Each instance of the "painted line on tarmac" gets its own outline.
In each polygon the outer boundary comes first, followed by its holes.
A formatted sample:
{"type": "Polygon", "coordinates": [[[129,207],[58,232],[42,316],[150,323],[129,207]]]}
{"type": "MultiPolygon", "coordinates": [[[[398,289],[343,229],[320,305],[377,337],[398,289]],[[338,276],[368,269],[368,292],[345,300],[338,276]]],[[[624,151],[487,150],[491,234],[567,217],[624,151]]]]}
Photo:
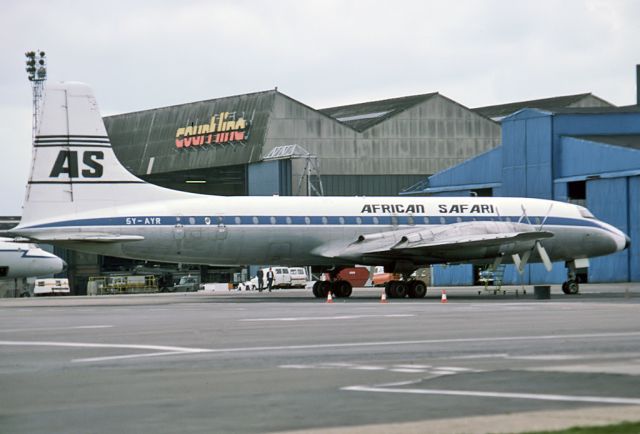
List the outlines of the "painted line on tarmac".
{"type": "MultiPolygon", "coordinates": [[[[570,334],[558,335],[524,336],[511,336],[476,338],[430,339],[421,340],[387,341],[357,342],[317,344],[245,347],[215,348],[193,348],[169,346],[90,343],[58,342],[26,341],[0,341],[0,346],[41,346],[91,348],[110,348],[155,350],[154,355],[170,354],[180,354],[209,353],[214,354],[248,352],[311,350],[319,349],[373,347],[408,345],[443,344],[490,342],[550,340],[577,339],[606,338],[619,338],[640,337],[640,332],[619,332],[615,333],[570,334]],[[155,354],[158,350],[162,354],[155,354]]],[[[100,360],[110,360],[117,356],[101,358],[100,360]]],[[[133,354],[128,358],[134,358],[133,354]]],[[[143,355],[140,357],[152,357],[143,355]]]]}
{"type": "Polygon", "coordinates": [[[414,389],[390,388],[370,386],[350,386],[339,389],[345,391],[381,393],[411,394],[432,395],[440,395],[461,396],[491,398],[518,399],[553,401],[583,402],[611,404],[627,404],[640,405],[640,398],[608,397],[543,394],[518,393],[473,391],[463,390],[425,389],[414,389]]]}
{"type": "Polygon", "coordinates": [[[75,363],[84,362],[90,362],[114,360],[145,357],[152,357],[172,355],[201,353],[212,352],[208,349],[168,346],[121,344],[81,343],[77,342],[58,342],[36,341],[0,341],[0,346],[45,346],[50,347],[85,348],[120,349],[155,350],[153,353],[138,353],[113,356],[73,359],[70,361],[75,363]]]}
{"type": "Polygon", "coordinates": [[[0,333],[30,332],[35,331],[52,331],[63,330],[86,329],[95,329],[110,328],[115,327],[112,325],[88,325],[84,326],[59,327],[50,327],[28,328],[4,329],[0,330],[0,333]]]}
{"type": "Polygon", "coordinates": [[[298,321],[311,321],[334,320],[360,319],[365,318],[396,318],[415,317],[415,314],[385,314],[376,315],[373,314],[369,315],[347,315],[335,316],[313,317],[290,317],[268,318],[258,318],[240,319],[239,322],[259,322],[282,321],[286,322],[289,321],[293,322],[298,321]]]}

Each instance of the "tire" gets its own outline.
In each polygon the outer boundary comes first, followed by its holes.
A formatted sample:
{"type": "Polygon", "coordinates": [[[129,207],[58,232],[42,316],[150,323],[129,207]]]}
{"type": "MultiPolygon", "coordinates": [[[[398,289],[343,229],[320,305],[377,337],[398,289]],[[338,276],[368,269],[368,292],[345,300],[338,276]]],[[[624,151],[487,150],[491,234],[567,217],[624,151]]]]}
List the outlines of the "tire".
{"type": "Polygon", "coordinates": [[[334,282],[332,286],[333,287],[333,291],[336,297],[343,297],[345,298],[349,297],[352,293],[352,287],[350,283],[346,281],[340,280],[335,282],[334,282]]]}
{"type": "Polygon", "coordinates": [[[411,298],[424,298],[427,291],[427,287],[425,283],[419,280],[415,280],[410,282],[409,283],[408,296],[411,298]]]}
{"type": "Polygon", "coordinates": [[[574,295],[579,293],[579,285],[577,281],[573,280],[568,280],[570,281],[565,281],[562,285],[562,290],[564,294],[569,295],[574,295]]]}
{"type": "Polygon", "coordinates": [[[327,298],[329,292],[331,288],[331,286],[330,282],[326,281],[319,281],[319,284],[317,290],[318,298],[327,298]]]}
{"type": "Polygon", "coordinates": [[[384,284],[385,291],[387,298],[396,298],[397,295],[395,291],[396,286],[395,283],[397,281],[389,281],[384,284]]]}
{"type": "Polygon", "coordinates": [[[399,298],[404,298],[407,296],[408,292],[408,287],[407,282],[401,281],[395,281],[397,282],[395,290],[396,296],[399,298]]]}

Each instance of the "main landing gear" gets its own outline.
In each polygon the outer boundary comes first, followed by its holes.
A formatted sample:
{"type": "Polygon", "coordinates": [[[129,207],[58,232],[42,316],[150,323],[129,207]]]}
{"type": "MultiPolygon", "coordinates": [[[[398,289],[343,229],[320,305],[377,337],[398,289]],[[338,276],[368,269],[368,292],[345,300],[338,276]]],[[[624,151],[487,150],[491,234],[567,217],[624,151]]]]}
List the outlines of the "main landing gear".
{"type": "Polygon", "coordinates": [[[385,284],[385,293],[388,298],[402,298],[406,297],[413,298],[424,298],[427,291],[427,286],[422,280],[410,280],[406,281],[396,280],[391,280],[385,284]]]}
{"type": "Polygon", "coordinates": [[[349,297],[352,293],[352,285],[348,281],[340,280],[335,280],[333,281],[316,281],[313,286],[312,290],[315,297],[320,298],[326,298],[330,290],[333,297],[340,298],[345,298],[349,297]]]}
{"type": "Polygon", "coordinates": [[[575,261],[569,261],[566,263],[567,269],[568,280],[562,284],[562,290],[565,294],[570,295],[574,295],[579,293],[579,284],[577,278],[575,261]]]}

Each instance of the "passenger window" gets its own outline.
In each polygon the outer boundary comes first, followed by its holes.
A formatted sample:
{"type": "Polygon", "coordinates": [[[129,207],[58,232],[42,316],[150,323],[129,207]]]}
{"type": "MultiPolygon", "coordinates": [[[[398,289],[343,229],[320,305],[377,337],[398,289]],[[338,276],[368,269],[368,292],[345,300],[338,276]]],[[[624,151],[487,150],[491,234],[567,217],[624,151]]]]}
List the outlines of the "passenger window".
{"type": "Polygon", "coordinates": [[[311,223],[311,221],[310,217],[305,217],[305,224],[307,224],[307,225],[311,223]]]}
{"type": "Polygon", "coordinates": [[[270,217],[270,223],[272,224],[276,224],[276,217],[272,217],[274,216],[270,217]]]}
{"type": "Polygon", "coordinates": [[[254,224],[258,224],[259,222],[259,221],[258,217],[254,216],[253,219],[252,218],[254,224]]]}

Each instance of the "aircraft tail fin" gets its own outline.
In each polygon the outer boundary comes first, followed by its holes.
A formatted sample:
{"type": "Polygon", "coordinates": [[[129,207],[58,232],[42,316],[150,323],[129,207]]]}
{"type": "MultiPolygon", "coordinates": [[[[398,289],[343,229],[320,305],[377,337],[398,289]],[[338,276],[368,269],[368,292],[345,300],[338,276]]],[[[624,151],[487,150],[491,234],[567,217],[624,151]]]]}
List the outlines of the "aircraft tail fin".
{"type": "Polygon", "coordinates": [[[113,151],[92,90],[87,84],[73,82],[47,84],[45,89],[39,127],[34,140],[31,172],[26,191],[21,225],[66,215],[138,202],[142,200],[171,199],[173,195],[188,194],[165,189],[145,182],[131,174],[119,161],[113,151]]]}

